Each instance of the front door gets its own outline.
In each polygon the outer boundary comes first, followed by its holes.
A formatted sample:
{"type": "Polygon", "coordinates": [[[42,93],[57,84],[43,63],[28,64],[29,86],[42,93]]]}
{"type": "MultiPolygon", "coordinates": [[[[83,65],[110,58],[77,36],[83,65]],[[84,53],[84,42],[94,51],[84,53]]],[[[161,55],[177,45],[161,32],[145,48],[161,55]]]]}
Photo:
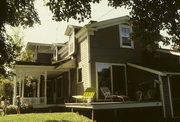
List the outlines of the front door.
{"type": "Polygon", "coordinates": [[[52,80],[48,80],[47,83],[47,104],[57,104],[62,102],[62,78],[57,78],[59,79],[52,80]]]}

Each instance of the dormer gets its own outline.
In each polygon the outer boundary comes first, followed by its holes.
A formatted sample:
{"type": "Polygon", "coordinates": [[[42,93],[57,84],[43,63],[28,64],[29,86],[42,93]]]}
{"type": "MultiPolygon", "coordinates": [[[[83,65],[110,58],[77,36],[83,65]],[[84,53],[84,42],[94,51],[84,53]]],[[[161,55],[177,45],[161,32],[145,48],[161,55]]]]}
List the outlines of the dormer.
{"type": "Polygon", "coordinates": [[[75,36],[76,32],[80,30],[82,28],[80,26],[68,25],[66,30],[65,33],[66,36],[69,36],[68,45],[68,55],[70,56],[76,53],[76,43],[75,39],[76,41],[75,36]]]}

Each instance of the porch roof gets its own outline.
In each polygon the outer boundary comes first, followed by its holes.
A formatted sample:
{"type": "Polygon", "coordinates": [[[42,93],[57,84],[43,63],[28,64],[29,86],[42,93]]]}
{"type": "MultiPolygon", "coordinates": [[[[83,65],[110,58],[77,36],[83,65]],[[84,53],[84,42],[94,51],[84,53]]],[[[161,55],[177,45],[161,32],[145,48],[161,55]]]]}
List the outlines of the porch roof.
{"type": "Polygon", "coordinates": [[[127,63],[127,65],[135,68],[143,70],[148,72],[152,72],[151,73],[163,76],[170,75],[180,75],[180,72],[176,71],[178,70],[173,70],[160,68],[157,66],[150,65],[152,66],[148,65],[140,64],[127,63]]]}

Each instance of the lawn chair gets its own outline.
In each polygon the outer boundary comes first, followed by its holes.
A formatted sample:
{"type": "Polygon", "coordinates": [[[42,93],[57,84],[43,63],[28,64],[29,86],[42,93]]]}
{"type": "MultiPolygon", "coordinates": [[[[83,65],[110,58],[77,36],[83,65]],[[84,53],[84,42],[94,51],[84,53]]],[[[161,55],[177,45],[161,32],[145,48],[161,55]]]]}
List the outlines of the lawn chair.
{"type": "Polygon", "coordinates": [[[100,89],[103,94],[105,98],[105,100],[110,99],[112,102],[114,98],[118,98],[120,101],[125,102],[126,99],[128,99],[128,97],[124,95],[112,95],[108,87],[105,86],[101,87],[100,88],[100,89]]]}
{"type": "Polygon", "coordinates": [[[84,91],[83,95],[79,95],[73,96],[72,97],[76,99],[76,103],[78,99],[79,100],[83,100],[83,103],[86,99],[86,101],[91,102],[87,100],[90,100],[94,97],[96,90],[95,88],[90,88],[92,87],[88,88],[84,91]]]}

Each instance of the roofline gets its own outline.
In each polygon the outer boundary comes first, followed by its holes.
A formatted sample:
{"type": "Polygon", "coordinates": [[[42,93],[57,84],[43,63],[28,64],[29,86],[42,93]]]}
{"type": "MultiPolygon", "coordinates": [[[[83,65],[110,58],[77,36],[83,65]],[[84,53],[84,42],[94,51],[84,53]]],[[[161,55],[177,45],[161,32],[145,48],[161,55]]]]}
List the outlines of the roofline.
{"type": "Polygon", "coordinates": [[[111,19],[105,20],[90,24],[85,25],[88,29],[90,26],[90,28],[92,27],[96,27],[97,28],[101,26],[109,25],[113,25],[111,24],[115,25],[117,22],[124,21],[122,22],[126,22],[131,18],[127,15],[125,16],[123,16],[111,19]]]}
{"type": "Polygon", "coordinates": [[[80,26],[72,25],[68,25],[65,31],[65,35],[69,36],[72,30],[72,29],[77,28],[79,29],[83,27],[80,26]]]}
{"type": "Polygon", "coordinates": [[[180,52],[172,50],[162,49],[156,49],[156,51],[169,54],[177,56],[180,56],[180,52]]]}
{"type": "Polygon", "coordinates": [[[42,43],[30,42],[28,42],[27,45],[33,45],[46,46],[51,46],[53,44],[42,43]]]}
{"type": "Polygon", "coordinates": [[[102,21],[90,24],[88,24],[86,25],[77,32],[76,37],[77,38],[81,37],[81,36],[87,32],[88,32],[91,31],[89,32],[98,31],[96,30],[104,28],[115,25],[122,23],[126,23],[125,22],[127,23],[130,18],[129,16],[124,16],[116,18],[115,18],[102,21]]]}
{"type": "Polygon", "coordinates": [[[168,74],[157,70],[156,70],[142,66],[131,63],[127,63],[127,65],[135,68],[143,70],[148,72],[162,76],[166,76],[168,74]]]}

